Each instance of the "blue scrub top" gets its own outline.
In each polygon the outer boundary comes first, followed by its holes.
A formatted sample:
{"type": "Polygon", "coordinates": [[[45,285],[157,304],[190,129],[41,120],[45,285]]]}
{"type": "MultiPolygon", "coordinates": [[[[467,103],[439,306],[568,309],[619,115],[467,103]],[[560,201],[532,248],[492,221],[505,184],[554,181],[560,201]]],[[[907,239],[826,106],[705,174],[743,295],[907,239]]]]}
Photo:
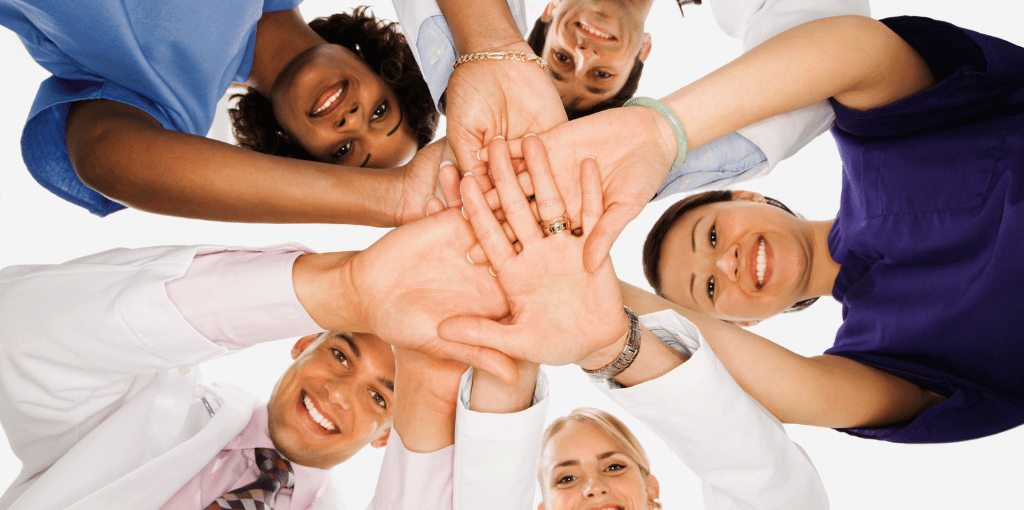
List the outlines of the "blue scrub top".
{"type": "Polygon", "coordinates": [[[246,81],[252,65],[257,23],[263,12],[292,9],[302,0],[145,1],[129,0],[94,0],[83,2],[60,0],[0,0],[0,23],[18,34],[32,58],[54,75],[41,83],[22,136],[23,159],[34,178],[51,192],[100,216],[125,208],[85,186],[77,177],[66,150],[65,126],[69,105],[75,101],[104,98],[132,105],[151,115],[166,129],[205,137],[212,124],[217,102],[233,81],[246,81]]]}
{"type": "Polygon", "coordinates": [[[912,381],[926,389],[949,397],[912,420],[891,426],[843,430],[857,436],[906,443],[956,442],[997,433],[1024,424],[1024,181],[1024,47],[927,18],[903,17],[883,21],[921,54],[934,73],[937,83],[927,90],[887,106],[866,112],[852,111],[833,101],[837,119],[833,132],[841,152],[844,168],[840,211],[828,239],[831,257],[842,266],[832,293],[843,305],[844,321],[828,354],[840,355],[912,381]]]}

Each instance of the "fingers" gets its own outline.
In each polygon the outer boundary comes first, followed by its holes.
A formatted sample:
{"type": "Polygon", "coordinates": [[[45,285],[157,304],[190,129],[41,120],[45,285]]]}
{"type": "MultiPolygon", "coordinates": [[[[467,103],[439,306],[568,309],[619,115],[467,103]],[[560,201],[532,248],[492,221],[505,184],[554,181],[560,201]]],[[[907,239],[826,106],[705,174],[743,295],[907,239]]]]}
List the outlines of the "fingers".
{"type": "MultiPolygon", "coordinates": [[[[511,226],[517,238],[525,245],[541,239],[542,235],[528,201],[521,188],[507,152],[507,147],[503,140],[495,140],[489,145],[492,158],[488,164],[492,181],[495,187],[506,220],[511,226]]],[[[483,247],[487,253],[487,246],[483,247]]]]}
{"type": "Polygon", "coordinates": [[[607,257],[614,242],[625,227],[639,212],[626,205],[618,203],[614,203],[604,211],[589,234],[583,234],[589,237],[585,241],[583,256],[584,260],[584,267],[589,274],[596,274],[607,257]]]}
{"type": "MultiPolygon", "coordinates": [[[[438,357],[454,360],[490,372],[510,384],[514,384],[519,378],[518,367],[515,361],[507,355],[497,350],[465,343],[441,340],[439,351],[435,353],[438,357]]],[[[483,321],[487,319],[476,318],[483,321]]]]}
{"type": "Polygon", "coordinates": [[[591,158],[587,158],[582,162],[580,175],[582,195],[582,224],[584,236],[591,233],[604,211],[602,184],[598,166],[595,160],[591,158]]]}
{"type": "Polygon", "coordinates": [[[503,228],[498,222],[487,203],[475,179],[467,177],[462,180],[461,190],[464,203],[463,208],[464,214],[469,221],[485,255],[486,259],[490,261],[493,268],[498,269],[509,259],[515,256],[515,251],[503,228]]]}
{"type": "Polygon", "coordinates": [[[464,174],[469,173],[473,173],[477,175],[485,175],[486,171],[485,164],[477,156],[477,152],[481,149],[483,145],[479,139],[468,138],[464,139],[459,136],[453,135],[449,132],[450,135],[447,142],[453,154],[459,170],[464,174]]]}
{"type": "Polygon", "coordinates": [[[523,143],[523,147],[528,168],[528,172],[531,177],[535,195],[535,203],[539,220],[543,222],[556,220],[563,217],[566,212],[565,206],[554,179],[543,143],[535,136],[528,136],[523,143]]]}
{"type": "MultiPolygon", "coordinates": [[[[492,352],[502,352],[506,357],[519,358],[521,353],[517,352],[520,342],[516,341],[511,335],[509,326],[504,326],[492,320],[476,317],[452,317],[441,322],[438,329],[439,336],[450,343],[468,346],[473,346],[492,352]]],[[[514,383],[515,380],[507,379],[502,373],[492,372],[507,382],[514,383]]],[[[481,366],[480,368],[491,370],[481,366]]]]}
{"type": "Polygon", "coordinates": [[[426,202],[425,213],[427,217],[431,215],[445,210],[445,206],[443,202],[435,196],[431,196],[426,202]]]}
{"type": "MultiPolygon", "coordinates": [[[[513,158],[523,158],[522,145],[523,139],[507,140],[509,154],[513,158]]],[[[492,156],[490,150],[490,145],[483,147],[477,151],[477,159],[484,163],[489,163],[492,156]]]]}
{"type": "Polygon", "coordinates": [[[462,200],[459,188],[461,179],[458,171],[451,160],[443,160],[438,175],[438,183],[448,209],[462,206],[462,200]]]}

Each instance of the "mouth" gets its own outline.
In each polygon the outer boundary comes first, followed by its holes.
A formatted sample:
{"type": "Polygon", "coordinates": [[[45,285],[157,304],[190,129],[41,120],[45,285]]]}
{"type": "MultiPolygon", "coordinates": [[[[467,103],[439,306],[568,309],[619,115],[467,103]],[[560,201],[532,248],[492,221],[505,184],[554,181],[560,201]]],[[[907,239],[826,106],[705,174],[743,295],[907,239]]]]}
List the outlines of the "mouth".
{"type": "Polygon", "coordinates": [[[323,117],[331,113],[342,104],[347,95],[349,82],[346,80],[329,87],[323,91],[317,98],[309,112],[309,117],[314,118],[323,117]]]}
{"type": "Polygon", "coordinates": [[[624,506],[615,504],[609,503],[589,508],[588,510],[624,510],[624,506]]]}
{"type": "Polygon", "coordinates": [[[757,290],[761,290],[770,279],[772,272],[772,268],[770,263],[773,253],[770,245],[763,236],[759,236],[757,241],[750,253],[749,258],[749,266],[751,275],[754,285],[757,290]]]}
{"type": "Polygon", "coordinates": [[[314,430],[323,434],[332,434],[340,432],[338,427],[317,408],[311,397],[304,392],[301,392],[300,415],[304,410],[306,416],[308,416],[315,426],[314,430]]]}
{"type": "Polygon", "coordinates": [[[584,37],[600,42],[614,42],[618,39],[613,35],[603,31],[592,25],[582,21],[577,21],[575,25],[578,33],[584,37]]]}

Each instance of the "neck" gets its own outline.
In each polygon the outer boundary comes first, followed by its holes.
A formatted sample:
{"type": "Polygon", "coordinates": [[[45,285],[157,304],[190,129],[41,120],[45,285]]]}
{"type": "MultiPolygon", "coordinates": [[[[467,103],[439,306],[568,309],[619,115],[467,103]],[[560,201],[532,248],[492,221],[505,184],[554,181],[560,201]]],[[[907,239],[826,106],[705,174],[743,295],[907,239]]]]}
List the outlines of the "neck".
{"type": "Polygon", "coordinates": [[[828,247],[828,236],[833,224],[834,220],[809,222],[811,231],[811,274],[805,298],[817,297],[830,295],[841,266],[832,259],[828,247]]]}
{"type": "Polygon", "coordinates": [[[327,43],[305,23],[297,9],[286,11],[265,12],[258,22],[252,69],[246,83],[268,98],[273,85],[284,69],[303,53],[313,47],[327,43]]]}

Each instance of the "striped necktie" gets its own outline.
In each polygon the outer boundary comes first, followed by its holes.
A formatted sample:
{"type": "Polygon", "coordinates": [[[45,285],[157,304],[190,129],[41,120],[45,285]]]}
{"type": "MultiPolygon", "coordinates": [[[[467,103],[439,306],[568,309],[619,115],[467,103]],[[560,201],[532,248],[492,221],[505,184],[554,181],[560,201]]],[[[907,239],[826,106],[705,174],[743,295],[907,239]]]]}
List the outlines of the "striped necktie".
{"type": "Polygon", "coordinates": [[[294,484],[294,475],[290,462],[286,460],[275,450],[271,448],[255,448],[255,457],[260,473],[256,481],[243,487],[227,492],[208,506],[205,510],[272,510],[280,488],[292,488],[294,484]]]}

